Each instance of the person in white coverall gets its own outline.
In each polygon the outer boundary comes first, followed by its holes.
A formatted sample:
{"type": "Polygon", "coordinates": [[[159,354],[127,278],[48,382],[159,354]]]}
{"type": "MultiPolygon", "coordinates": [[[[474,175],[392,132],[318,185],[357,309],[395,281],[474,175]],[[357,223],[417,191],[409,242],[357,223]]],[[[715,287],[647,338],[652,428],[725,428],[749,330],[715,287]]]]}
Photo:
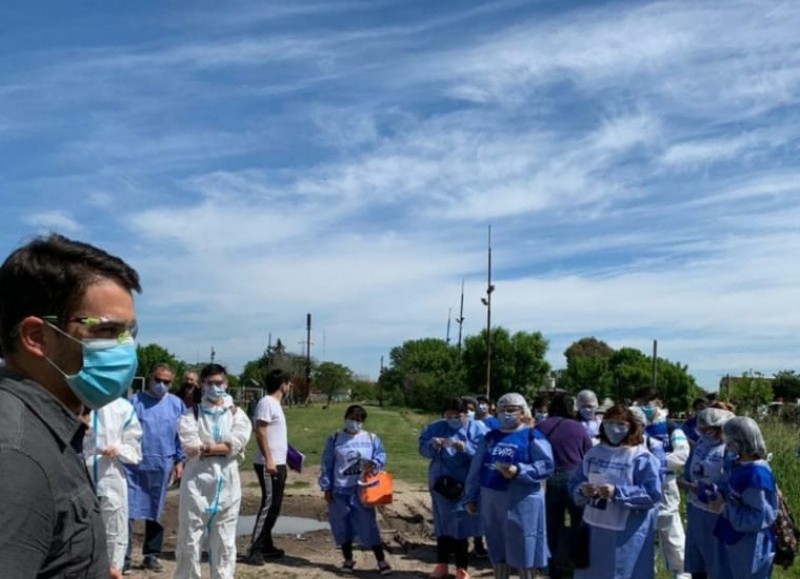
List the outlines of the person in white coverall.
{"type": "Polygon", "coordinates": [[[101,513],[105,528],[108,556],[112,567],[122,571],[128,542],[128,490],[125,470],[122,464],[138,464],[142,458],[141,443],[142,430],[132,404],[123,398],[118,398],[109,404],[91,412],[85,417],[88,427],[84,441],[84,454],[87,467],[100,503],[101,513]]]}
{"type": "Polygon", "coordinates": [[[236,528],[241,499],[241,489],[237,457],[244,449],[251,435],[252,425],[245,411],[236,407],[231,397],[227,395],[227,376],[225,368],[217,364],[209,364],[203,368],[200,374],[203,395],[202,402],[184,413],[179,422],[179,435],[187,460],[180,489],[179,526],[176,556],[177,566],[174,578],[179,579],[201,579],[201,555],[204,537],[206,538],[212,579],[234,579],[236,559],[236,528]]]}

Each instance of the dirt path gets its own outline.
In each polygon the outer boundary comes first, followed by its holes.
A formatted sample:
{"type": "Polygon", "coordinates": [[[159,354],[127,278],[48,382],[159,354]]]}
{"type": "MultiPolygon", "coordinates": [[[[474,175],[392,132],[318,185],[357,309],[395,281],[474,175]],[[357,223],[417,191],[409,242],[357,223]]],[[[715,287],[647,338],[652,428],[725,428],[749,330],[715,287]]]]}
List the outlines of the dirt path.
{"type": "MultiPolygon", "coordinates": [[[[427,577],[435,563],[435,542],[432,536],[430,497],[426,488],[420,485],[411,485],[395,479],[394,504],[379,508],[378,521],[387,550],[387,557],[394,570],[394,577],[427,577]]],[[[320,531],[297,536],[277,536],[275,544],[286,551],[286,556],[280,560],[270,561],[263,567],[252,567],[240,561],[249,541],[249,537],[241,537],[237,544],[240,558],[236,573],[237,578],[248,579],[275,577],[320,579],[343,576],[338,570],[342,560],[329,532],[320,531]]],[[[290,473],[281,514],[327,521],[327,509],[316,483],[319,472],[318,467],[311,467],[301,475],[290,473]]],[[[175,571],[174,555],[177,527],[178,491],[170,491],[164,516],[165,534],[164,573],[154,573],[140,569],[141,557],[141,529],[137,524],[134,541],[134,568],[131,577],[171,577],[175,571]]],[[[251,515],[257,512],[261,499],[256,476],[252,469],[244,468],[241,473],[243,492],[242,515],[251,515]]],[[[362,551],[356,550],[356,576],[379,577],[373,554],[368,550],[362,551]]],[[[492,577],[487,561],[478,561],[477,569],[471,569],[472,577],[492,577]]],[[[210,577],[207,565],[203,565],[203,578],[210,577]]]]}

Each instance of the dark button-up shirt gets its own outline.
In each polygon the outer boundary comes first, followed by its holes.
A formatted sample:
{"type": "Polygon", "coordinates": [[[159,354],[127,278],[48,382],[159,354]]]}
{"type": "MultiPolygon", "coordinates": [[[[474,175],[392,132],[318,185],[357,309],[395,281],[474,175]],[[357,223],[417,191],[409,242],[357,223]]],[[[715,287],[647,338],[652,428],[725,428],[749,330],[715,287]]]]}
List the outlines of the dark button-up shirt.
{"type": "Polygon", "coordinates": [[[86,427],[71,411],[40,385],[0,368],[0,577],[17,579],[38,578],[109,578],[109,568],[104,529],[98,504],[83,461],[79,453],[86,427]]]}

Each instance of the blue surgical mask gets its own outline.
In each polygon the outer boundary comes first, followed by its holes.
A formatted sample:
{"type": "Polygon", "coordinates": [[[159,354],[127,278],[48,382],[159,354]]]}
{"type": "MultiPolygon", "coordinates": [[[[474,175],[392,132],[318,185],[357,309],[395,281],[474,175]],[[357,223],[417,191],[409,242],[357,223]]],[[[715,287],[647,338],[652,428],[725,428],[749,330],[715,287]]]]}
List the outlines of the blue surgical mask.
{"type": "Polygon", "coordinates": [[[477,409],[479,413],[484,414],[488,413],[489,409],[488,405],[486,404],[479,404],[477,409]]]}
{"type": "Polygon", "coordinates": [[[642,405],[641,409],[645,415],[646,419],[647,417],[648,422],[652,421],[656,410],[656,407],[648,404],[649,405],[643,406],[642,405]]]}
{"type": "Polygon", "coordinates": [[[345,422],[345,430],[352,433],[357,433],[361,431],[364,423],[358,421],[346,419],[345,422]]]}
{"type": "Polygon", "coordinates": [[[595,417],[596,409],[592,407],[582,407],[579,409],[579,413],[582,419],[587,421],[591,420],[595,417]]]}
{"type": "Polygon", "coordinates": [[[152,395],[159,398],[165,396],[169,391],[169,386],[162,382],[157,381],[150,386],[149,391],[152,395]]]}
{"type": "Polygon", "coordinates": [[[474,420],[475,418],[475,411],[467,411],[466,415],[469,420],[474,420]]]}
{"type": "Polygon", "coordinates": [[[630,428],[628,425],[602,422],[603,430],[610,443],[615,446],[620,444],[621,441],[628,435],[630,428]]]}
{"type": "Polygon", "coordinates": [[[544,421],[548,417],[548,413],[541,412],[537,412],[535,416],[535,419],[537,423],[544,421]]]}
{"type": "Polygon", "coordinates": [[[519,422],[517,414],[513,412],[502,412],[499,416],[500,421],[502,427],[509,428],[517,426],[519,422]]]}
{"type": "Polygon", "coordinates": [[[104,406],[123,395],[129,387],[135,375],[138,363],[134,338],[122,340],[78,340],[51,324],[55,330],[72,340],[81,344],[83,353],[83,366],[77,374],[68,375],[51,360],[46,358],[64,377],[71,390],[83,404],[92,409],[96,409],[104,406]]]}
{"type": "Polygon", "coordinates": [[[226,393],[226,388],[215,384],[211,384],[207,385],[204,385],[203,390],[204,395],[208,400],[216,402],[222,398],[226,393]]]}
{"type": "Polygon", "coordinates": [[[449,427],[455,429],[460,429],[463,425],[463,421],[459,418],[448,418],[450,419],[446,419],[446,421],[449,427]]]}

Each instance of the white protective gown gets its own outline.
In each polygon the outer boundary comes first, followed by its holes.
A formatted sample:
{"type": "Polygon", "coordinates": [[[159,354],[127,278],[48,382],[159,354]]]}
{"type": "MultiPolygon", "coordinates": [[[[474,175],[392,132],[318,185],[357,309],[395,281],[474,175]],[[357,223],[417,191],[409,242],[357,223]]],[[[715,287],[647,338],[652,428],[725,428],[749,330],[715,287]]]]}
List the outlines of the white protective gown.
{"type": "Polygon", "coordinates": [[[91,412],[89,416],[89,429],[84,440],[84,454],[86,458],[86,464],[100,502],[101,512],[106,532],[108,555],[111,565],[118,570],[122,569],[128,541],[128,490],[126,474],[123,464],[138,464],[142,457],[141,444],[142,430],[132,404],[124,398],[118,398],[109,404],[91,412]],[[111,446],[116,447],[119,455],[113,460],[102,455],[103,451],[111,446]]]}
{"type": "Polygon", "coordinates": [[[241,499],[241,488],[237,458],[246,446],[252,431],[251,421],[244,410],[236,408],[230,396],[225,396],[222,406],[216,406],[205,400],[199,405],[196,417],[193,409],[188,409],[180,419],[179,436],[187,458],[180,490],[179,527],[176,558],[177,562],[175,579],[201,579],[201,554],[205,536],[212,579],[234,579],[236,558],[236,528],[241,499]],[[203,458],[194,453],[205,443],[230,442],[232,449],[228,455],[203,458]]]}

